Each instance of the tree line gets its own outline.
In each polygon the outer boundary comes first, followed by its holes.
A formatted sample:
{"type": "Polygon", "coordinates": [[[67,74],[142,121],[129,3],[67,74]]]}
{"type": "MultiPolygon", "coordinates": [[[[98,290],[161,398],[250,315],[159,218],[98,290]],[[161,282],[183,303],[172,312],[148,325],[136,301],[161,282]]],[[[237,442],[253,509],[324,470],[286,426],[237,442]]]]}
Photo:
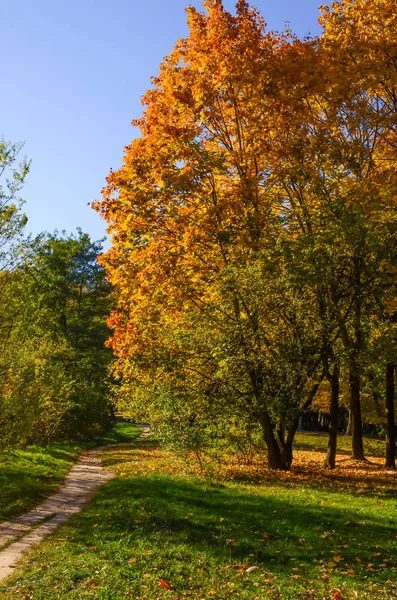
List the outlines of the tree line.
{"type": "Polygon", "coordinates": [[[397,17],[394,0],[341,0],[321,8],[322,35],[301,40],[288,29],[280,34],[268,30],[258,11],[243,0],[238,0],[234,16],[225,10],[220,0],[206,0],[204,13],[188,7],[189,33],[166,58],[143,99],[144,113],[134,123],[142,133],[125,150],[123,166],[109,175],[102,200],[93,204],[109,225],[113,244],[101,261],[118,297],[110,318],[119,404],[126,410],[149,420],[170,436],[191,445],[211,443],[232,429],[240,439],[250,431],[259,431],[266,444],[270,468],[289,469],[293,459],[293,443],[300,416],[320,399],[330,416],[329,443],[325,464],[335,467],[338,410],[342,399],[349,409],[353,459],[364,460],[362,418],[378,421],[386,433],[386,466],[395,467],[394,389],[396,356],[397,112],[397,17]]]}
{"type": "Polygon", "coordinates": [[[27,219],[23,213],[20,193],[30,167],[30,162],[25,159],[18,165],[22,144],[8,143],[4,139],[0,141],[0,411],[0,449],[36,443],[47,443],[57,440],[95,437],[106,429],[111,411],[109,367],[112,352],[104,346],[108,335],[106,320],[111,307],[112,297],[110,285],[96,259],[102,250],[101,242],[93,242],[87,234],[78,229],[76,235],[61,233],[42,234],[34,238],[25,235],[24,229],[27,219]]]}

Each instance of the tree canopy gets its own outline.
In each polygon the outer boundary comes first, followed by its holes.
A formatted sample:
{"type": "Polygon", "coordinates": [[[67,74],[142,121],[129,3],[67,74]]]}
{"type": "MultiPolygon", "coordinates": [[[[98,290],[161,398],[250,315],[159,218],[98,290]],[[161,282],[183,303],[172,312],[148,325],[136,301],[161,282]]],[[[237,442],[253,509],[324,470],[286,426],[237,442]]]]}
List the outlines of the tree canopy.
{"type": "Polygon", "coordinates": [[[0,311],[1,350],[0,357],[0,448],[36,442],[49,442],[61,438],[82,438],[95,436],[107,427],[112,409],[109,370],[112,352],[104,346],[108,335],[106,319],[112,305],[112,293],[103,269],[97,262],[97,256],[102,250],[101,242],[92,242],[88,235],[79,230],[76,236],[56,233],[39,235],[35,240],[24,235],[26,220],[19,195],[30,166],[25,158],[18,168],[16,161],[22,145],[1,141],[0,146],[0,176],[4,184],[0,189],[0,311]]]}
{"type": "MultiPolygon", "coordinates": [[[[394,344],[384,325],[395,309],[396,212],[395,207],[396,49],[392,42],[397,24],[392,1],[379,0],[379,11],[368,10],[367,2],[342,0],[322,9],[323,35],[301,41],[289,31],[279,34],[269,31],[257,10],[240,0],[233,16],[217,0],[204,2],[205,12],[187,8],[189,33],[163,62],[150,90],[143,96],[144,112],[134,123],[142,133],[126,149],[122,168],[110,174],[102,200],[94,206],[108,222],[113,245],[101,260],[118,294],[118,306],[109,320],[114,330],[112,341],[123,400],[159,422],[185,418],[188,428],[203,418],[206,423],[228,414],[260,424],[273,468],[288,467],[292,459],[292,443],[301,413],[309,407],[324,379],[333,387],[337,407],[340,368],[348,379],[354,458],[364,458],[362,446],[361,386],[370,375],[365,362],[372,345],[384,330],[385,347],[394,344]]],[[[376,377],[386,356],[377,359],[376,377]]]]}

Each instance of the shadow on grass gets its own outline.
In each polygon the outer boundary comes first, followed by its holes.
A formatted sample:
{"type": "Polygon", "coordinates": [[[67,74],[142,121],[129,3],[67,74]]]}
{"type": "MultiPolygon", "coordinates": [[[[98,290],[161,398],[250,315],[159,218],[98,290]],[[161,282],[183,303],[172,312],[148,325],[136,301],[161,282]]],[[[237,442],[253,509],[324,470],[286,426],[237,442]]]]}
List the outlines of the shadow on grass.
{"type": "MultiPolygon", "coordinates": [[[[320,454],[324,457],[326,452],[327,447],[325,444],[323,448],[314,447],[314,443],[309,442],[298,439],[295,449],[303,450],[311,452],[316,452],[320,454]]],[[[338,447],[337,451],[339,455],[351,456],[351,450],[346,449],[338,447]]]]}
{"type": "MultiPolygon", "coordinates": [[[[312,452],[325,453],[328,445],[328,434],[323,432],[298,432],[295,438],[294,447],[295,449],[304,450],[312,452]]],[[[377,438],[364,437],[363,440],[365,455],[369,457],[385,457],[385,441],[377,438]]],[[[337,454],[342,455],[351,456],[352,451],[351,444],[352,444],[351,437],[344,434],[338,434],[337,447],[337,454]]]]}
{"type": "MultiPolygon", "coordinates": [[[[130,477],[117,477],[101,488],[91,504],[61,529],[59,535],[34,554],[22,574],[15,574],[16,598],[23,591],[32,591],[38,600],[53,600],[52,590],[56,588],[59,598],[80,598],[97,589],[101,600],[123,600],[129,596],[150,600],[162,598],[207,598],[213,589],[221,600],[237,595],[244,600],[268,597],[262,593],[276,586],[274,598],[293,600],[329,598],[332,590],[343,588],[343,597],[355,597],[344,593],[359,591],[361,598],[390,598],[393,591],[383,596],[360,594],[370,583],[385,587],[394,567],[397,525],[394,519],[395,502],[380,503],[376,500],[317,487],[305,482],[282,481],[276,478],[248,487],[227,483],[220,488],[193,478],[177,476],[150,470],[130,477]],[[171,582],[174,591],[164,590],[159,586],[159,577],[171,582]],[[258,570],[247,575],[245,571],[249,565],[259,566],[258,570]],[[259,593],[257,586],[265,586],[259,593]]],[[[156,440],[150,438],[120,445],[104,457],[108,466],[118,464],[123,473],[123,464],[147,459],[151,466],[161,454],[133,451],[157,448],[156,440]]]]}
{"type": "Polygon", "coordinates": [[[80,453],[97,446],[118,443],[130,443],[140,434],[141,430],[133,424],[122,423],[117,425],[111,430],[104,437],[86,441],[57,442],[52,445],[29,446],[24,449],[8,449],[0,455],[0,521],[19,514],[55,491],[77,459],[80,453]]]}
{"type": "MultiPolygon", "coordinates": [[[[340,563],[333,565],[332,576],[346,578],[346,569],[354,567],[356,581],[363,583],[369,578],[365,567],[370,561],[374,568],[370,578],[387,578],[381,571],[375,573],[379,562],[392,565],[395,555],[393,539],[397,532],[396,526],[375,515],[366,518],[365,524],[357,521],[358,509],[348,504],[340,507],[320,506],[319,498],[311,503],[308,493],[291,495],[285,490],[268,490],[263,494],[238,490],[234,487],[220,490],[212,487],[168,476],[151,475],[129,479],[116,479],[104,487],[90,508],[77,517],[73,537],[68,543],[90,547],[93,543],[93,526],[95,533],[95,543],[108,559],[123,561],[122,545],[127,548],[152,547],[161,552],[161,563],[166,556],[172,573],[174,559],[183,556],[186,563],[186,575],[190,570],[190,566],[202,557],[214,565],[236,564],[241,566],[249,562],[271,571],[275,576],[288,577],[294,570],[313,578],[325,572],[333,554],[343,555],[340,563]],[[99,514],[108,517],[97,524],[99,514]]],[[[156,566],[156,558],[152,558],[152,566],[156,566]]]]}
{"type": "MultiPolygon", "coordinates": [[[[270,471],[265,464],[253,472],[236,469],[235,472],[229,469],[227,479],[231,482],[259,486],[275,484],[286,489],[294,489],[298,485],[304,485],[313,490],[323,490],[329,493],[338,493],[343,490],[363,498],[375,496],[379,499],[395,498],[395,486],[393,480],[379,464],[370,460],[355,464],[348,456],[338,460],[337,469],[333,470],[324,468],[320,450],[318,451],[319,457],[318,465],[307,465],[303,466],[294,461],[290,472],[270,471]]],[[[131,443],[118,445],[116,454],[105,454],[102,458],[103,464],[108,467],[118,465],[121,472],[124,465],[135,463],[139,466],[139,454],[134,455],[133,449],[148,451],[158,449],[159,445],[157,440],[151,437],[144,439],[137,439],[131,443]]],[[[150,457],[150,462],[156,464],[162,457],[154,453],[150,457]]],[[[222,486],[223,480],[217,483],[217,479],[212,476],[207,482],[211,480],[213,485],[222,486]]]]}

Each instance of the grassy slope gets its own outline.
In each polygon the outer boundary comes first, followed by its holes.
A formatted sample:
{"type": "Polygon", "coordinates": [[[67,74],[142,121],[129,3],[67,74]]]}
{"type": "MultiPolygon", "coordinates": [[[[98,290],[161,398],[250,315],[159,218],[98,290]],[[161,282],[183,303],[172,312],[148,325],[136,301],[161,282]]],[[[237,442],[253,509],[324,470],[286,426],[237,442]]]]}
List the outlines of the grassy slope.
{"type": "MultiPolygon", "coordinates": [[[[193,598],[246,599],[273,598],[293,600],[355,598],[387,599],[397,597],[396,570],[397,529],[394,473],[379,472],[375,463],[359,468],[343,457],[333,475],[321,474],[313,460],[321,464],[321,454],[306,451],[298,453],[295,472],[276,475],[263,471],[260,483],[237,484],[231,481],[213,485],[185,472],[183,461],[146,440],[130,446],[107,449],[105,463],[121,476],[103,487],[90,505],[29,557],[23,568],[9,580],[9,586],[0,588],[0,598],[8,600],[24,597],[39,600],[90,598],[101,600],[133,598],[137,600],[193,598]],[[170,590],[161,587],[160,578],[172,585],[170,590]],[[245,573],[250,566],[259,566],[256,571],[245,573]]],[[[311,450],[324,444],[323,437],[301,435],[297,441],[311,450]]]]}
{"type": "Polygon", "coordinates": [[[24,512],[32,506],[55,491],[81,452],[85,449],[99,445],[127,441],[134,438],[138,431],[136,427],[126,424],[117,424],[105,437],[89,442],[59,443],[49,446],[30,446],[23,450],[7,451],[0,455],[0,521],[24,512]]]}

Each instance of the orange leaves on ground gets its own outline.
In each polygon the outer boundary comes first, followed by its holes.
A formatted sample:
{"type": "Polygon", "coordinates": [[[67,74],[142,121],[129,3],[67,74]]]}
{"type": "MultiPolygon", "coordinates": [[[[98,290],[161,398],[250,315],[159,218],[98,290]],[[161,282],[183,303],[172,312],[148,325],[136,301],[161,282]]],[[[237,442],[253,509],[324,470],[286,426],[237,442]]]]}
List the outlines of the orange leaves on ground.
{"type": "MultiPolygon", "coordinates": [[[[389,471],[383,469],[384,459],[372,456],[367,462],[359,463],[341,455],[337,460],[335,470],[323,469],[324,453],[300,450],[295,450],[291,471],[272,471],[267,468],[264,455],[255,455],[250,469],[234,455],[224,455],[222,464],[219,468],[218,475],[219,479],[259,482],[283,481],[300,484],[320,484],[351,492],[360,493],[370,492],[375,486],[386,493],[395,489],[397,481],[397,473],[389,471]]],[[[142,476],[155,472],[167,473],[173,476],[184,475],[203,476],[199,464],[193,455],[185,457],[160,448],[142,449],[137,445],[132,456],[131,451],[126,449],[115,450],[119,464],[118,468],[128,476],[142,476]]],[[[316,526],[312,529],[319,532],[320,537],[325,539],[334,535],[332,531],[325,531],[316,526]]],[[[267,542],[271,535],[266,532],[261,532],[260,537],[263,542],[267,542]]],[[[352,526],[365,526],[364,522],[358,519],[350,522],[352,526]]],[[[337,555],[332,559],[336,562],[343,559],[337,555]]],[[[220,516],[219,521],[223,527],[224,517],[220,516]]]]}

